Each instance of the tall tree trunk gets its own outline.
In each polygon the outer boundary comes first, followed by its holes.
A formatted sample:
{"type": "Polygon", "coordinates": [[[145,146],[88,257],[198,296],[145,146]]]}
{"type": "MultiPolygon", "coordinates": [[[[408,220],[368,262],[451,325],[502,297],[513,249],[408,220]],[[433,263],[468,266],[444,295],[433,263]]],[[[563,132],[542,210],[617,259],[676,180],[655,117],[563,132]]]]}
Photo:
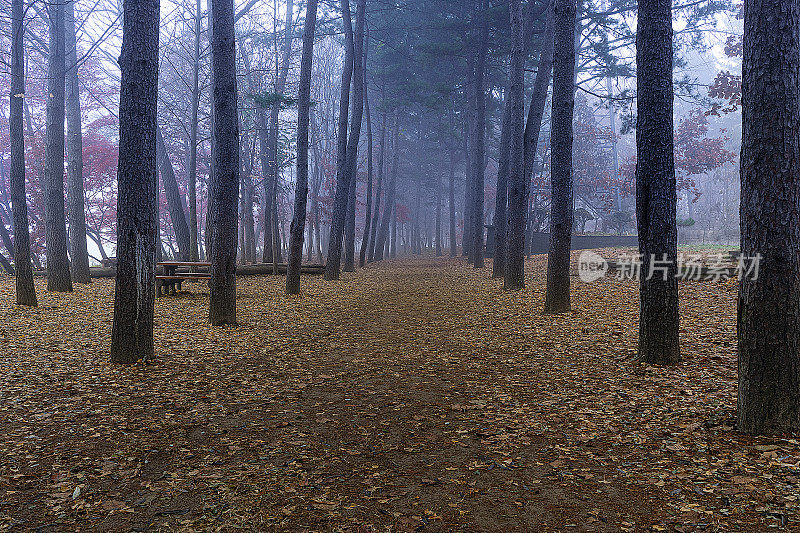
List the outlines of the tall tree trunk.
{"type": "Polygon", "coordinates": [[[456,219],[455,194],[455,157],[454,150],[450,149],[449,190],[449,234],[450,256],[455,258],[457,255],[456,219]]]}
{"type": "MultiPolygon", "coordinates": [[[[278,165],[278,138],[279,130],[280,102],[276,102],[270,109],[270,119],[267,146],[268,154],[265,181],[266,199],[265,206],[266,220],[271,220],[273,224],[265,224],[265,239],[264,262],[272,262],[275,275],[277,272],[277,265],[281,258],[279,237],[276,232],[278,225],[277,203],[279,170],[278,165]]],[[[275,94],[282,96],[284,92],[290,63],[293,37],[293,0],[287,0],[286,5],[285,31],[282,55],[280,63],[280,69],[276,74],[275,94]]],[[[276,43],[276,63],[277,59],[277,41],[276,43]]]]}
{"type": "Polygon", "coordinates": [[[484,196],[485,160],[486,99],[485,88],[485,74],[488,50],[489,30],[489,0],[483,0],[478,17],[482,20],[480,27],[480,38],[475,71],[475,118],[472,154],[474,161],[473,202],[473,245],[472,250],[474,268],[484,268],[484,196]]]}
{"type": "Polygon", "coordinates": [[[744,23],[742,95],[743,132],[741,162],[741,251],[744,258],[761,257],[757,275],[740,275],[738,319],[739,371],[737,422],[739,430],[752,434],[787,433],[800,429],[800,273],[800,118],[799,65],[800,6],[797,0],[746,0],[744,6],[744,23]]]}
{"type": "Polygon", "coordinates": [[[84,198],[82,128],[78,72],[76,28],[74,16],[74,2],[70,2],[65,8],[65,40],[66,62],[69,67],[66,72],[66,92],[65,97],[67,133],[66,139],[67,161],[67,197],[69,224],[70,262],[72,279],[78,283],[91,283],[87,246],[84,198]]]}
{"type": "Polygon", "coordinates": [[[378,233],[376,249],[375,250],[375,260],[379,261],[389,254],[385,253],[386,247],[390,240],[389,232],[392,212],[394,207],[396,188],[396,182],[399,164],[399,114],[396,114],[394,127],[392,147],[393,147],[393,160],[391,174],[387,189],[387,198],[382,217],[380,229],[378,233]]]}
{"type": "Polygon", "coordinates": [[[46,243],[48,291],[63,292],[73,291],[67,250],[67,237],[65,216],[64,177],[64,161],[65,143],[64,132],[65,110],[65,92],[64,3],[48,4],[49,26],[48,77],[48,96],[46,104],[46,130],[44,171],[46,226],[46,243]]]}
{"type": "Polygon", "coordinates": [[[350,95],[350,87],[354,69],[354,41],[349,0],[341,0],[346,39],[344,65],[342,73],[337,136],[337,178],[333,209],[331,217],[331,227],[324,278],[328,280],[339,279],[340,273],[342,242],[350,190],[347,153],[348,147],[348,136],[347,131],[350,95]]]}
{"type": "Polygon", "coordinates": [[[211,241],[211,270],[209,320],[212,325],[236,325],[236,260],[238,215],[237,210],[239,183],[239,146],[235,41],[233,0],[211,0],[212,49],[213,139],[213,159],[210,186],[211,219],[210,223],[211,241]]]}
{"type": "Polygon", "coordinates": [[[371,228],[371,236],[369,242],[369,249],[368,262],[373,262],[375,258],[376,243],[381,203],[381,198],[383,185],[384,163],[386,135],[386,123],[387,119],[385,111],[382,118],[381,135],[380,150],[378,160],[378,168],[377,185],[375,197],[375,204],[372,217],[371,228]]]}
{"type": "Polygon", "coordinates": [[[173,166],[169,157],[160,126],[157,130],[157,156],[161,173],[162,182],[173,228],[179,250],[180,260],[186,261],[190,259],[190,230],[187,222],[183,199],[178,186],[173,166]]]}
{"type": "MultiPolygon", "coordinates": [[[[373,152],[373,136],[370,111],[365,78],[364,83],[365,87],[364,92],[364,105],[366,114],[367,136],[367,180],[366,203],[366,209],[364,227],[359,257],[359,266],[363,268],[366,262],[370,235],[372,212],[372,198],[373,166],[372,162],[373,152]]],[[[366,74],[366,59],[365,57],[364,68],[366,74]]]]}
{"type": "Polygon", "coordinates": [[[467,98],[465,104],[464,114],[465,118],[464,122],[463,149],[465,164],[464,210],[462,244],[462,254],[467,257],[469,261],[473,261],[472,247],[474,242],[472,229],[474,225],[472,215],[474,208],[474,185],[474,159],[471,155],[470,146],[472,145],[474,116],[473,108],[474,96],[474,54],[469,57],[469,71],[472,78],[467,80],[467,86],[465,90],[467,98]]]}
{"type": "Polygon", "coordinates": [[[157,237],[157,210],[158,180],[156,156],[159,19],[159,0],[123,0],[123,40],[120,58],[121,84],[119,113],[120,131],[118,172],[117,241],[117,269],[111,351],[111,362],[131,364],[140,359],[150,360],[153,355],[153,322],[155,291],[155,261],[157,237]]]}
{"type": "Polygon", "coordinates": [[[436,257],[442,256],[442,248],[441,244],[442,236],[442,215],[441,211],[442,203],[442,186],[440,177],[437,173],[436,178],[436,192],[435,229],[435,253],[436,257]]]}
{"type": "Polygon", "coordinates": [[[310,96],[314,39],[316,22],[317,0],[308,0],[303,37],[303,49],[301,63],[298,102],[297,157],[297,168],[294,215],[292,220],[286,283],[286,294],[300,294],[300,274],[302,258],[308,190],[308,172],[310,96]]]}
{"type": "Polygon", "coordinates": [[[680,360],[677,271],[676,182],[674,158],[672,66],[673,53],[671,0],[640,0],[638,6],[639,14],[637,32],[637,131],[636,200],[639,243],[642,263],[640,279],[640,308],[638,360],[654,364],[675,364],[680,360]]]}
{"type": "Polygon", "coordinates": [[[355,219],[357,202],[358,160],[358,150],[362,126],[365,95],[365,78],[366,58],[364,52],[365,14],[366,0],[358,0],[354,49],[354,60],[352,113],[347,151],[347,171],[349,175],[350,190],[349,207],[347,216],[345,236],[345,262],[343,270],[347,272],[355,271],[355,219]]]}
{"type": "MultiPolygon", "coordinates": [[[[508,214],[507,208],[509,195],[508,190],[509,185],[508,181],[511,161],[511,119],[512,111],[511,84],[514,80],[515,73],[513,70],[514,66],[512,58],[509,89],[505,97],[499,147],[495,210],[493,222],[494,230],[494,243],[492,273],[492,278],[503,278],[505,274],[506,252],[506,242],[508,222],[507,218],[508,214]]],[[[513,0],[511,5],[512,17],[515,16],[513,12],[516,8],[513,0]]],[[[512,39],[517,37],[513,34],[515,28],[512,28],[512,39]]]]}
{"type": "Polygon", "coordinates": [[[573,173],[572,162],[575,52],[576,0],[554,0],[554,18],[555,28],[552,117],[551,134],[551,178],[552,194],[550,224],[550,247],[548,255],[547,287],[544,311],[548,313],[562,313],[570,310],[570,283],[569,276],[572,226],[573,222],[573,173]]]}
{"type": "Polygon", "coordinates": [[[526,199],[529,192],[539,140],[541,127],[553,68],[554,38],[555,25],[554,20],[554,6],[551,0],[547,10],[545,29],[542,39],[542,48],[526,123],[524,135],[524,176],[526,187],[526,199]]]}
{"type": "Polygon", "coordinates": [[[510,143],[508,154],[510,165],[508,171],[508,192],[509,210],[508,217],[509,237],[507,251],[503,250],[507,255],[504,271],[504,287],[508,290],[517,290],[524,287],[524,242],[528,199],[524,167],[524,46],[525,42],[523,12],[521,0],[512,0],[510,5],[511,13],[512,45],[510,74],[511,78],[509,94],[509,115],[510,143]]]}
{"type": "Polygon", "coordinates": [[[192,78],[192,104],[189,143],[188,168],[187,172],[188,176],[189,230],[189,260],[194,261],[199,260],[198,239],[197,206],[196,184],[197,180],[197,166],[198,122],[200,93],[199,86],[200,54],[200,41],[202,10],[200,0],[196,0],[194,19],[194,32],[192,78]]]}
{"type": "Polygon", "coordinates": [[[10,173],[10,188],[14,228],[14,258],[16,270],[16,304],[37,307],[37,300],[31,267],[29,226],[25,188],[25,167],[23,114],[25,87],[23,55],[24,51],[23,0],[12,0],[11,88],[9,121],[11,150],[10,173]]]}

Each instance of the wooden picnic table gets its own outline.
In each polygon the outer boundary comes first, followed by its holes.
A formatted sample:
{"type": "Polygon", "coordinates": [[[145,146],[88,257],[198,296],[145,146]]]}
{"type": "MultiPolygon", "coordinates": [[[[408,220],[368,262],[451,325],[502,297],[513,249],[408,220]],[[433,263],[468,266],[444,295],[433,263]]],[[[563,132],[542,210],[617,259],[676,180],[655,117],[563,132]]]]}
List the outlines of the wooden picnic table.
{"type": "Polygon", "coordinates": [[[182,289],[182,282],[186,280],[206,280],[211,278],[210,272],[199,272],[196,268],[210,268],[211,263],[203,261],[163,261],[156,264],[164,269],[164,274],[156,276],[156,286],[157,296],[170,294],[174,294],[182,289]],[[181,269],[191,269],[188,271],[184,271],[178,272],[179,267],[181,269]]]}

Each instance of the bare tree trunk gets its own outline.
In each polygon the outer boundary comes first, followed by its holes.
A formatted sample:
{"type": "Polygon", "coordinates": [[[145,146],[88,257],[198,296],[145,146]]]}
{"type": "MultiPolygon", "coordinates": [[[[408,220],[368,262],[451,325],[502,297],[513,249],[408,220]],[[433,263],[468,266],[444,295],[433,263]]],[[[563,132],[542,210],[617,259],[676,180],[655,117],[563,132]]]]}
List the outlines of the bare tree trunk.
{"type": "MultiPolygon", "coordinates": [[[[265,224],[265,239],[264,262],[272,261],[274,273],[277,274],[277,265],[281,258],[279,237],[276,233],[278,225],[277,202],[279,169],[278,168],[278,138],[279,130],[280,102],[275,102],[270,109],[270,119],[267,143],[268,156],[265,180],[266,200],[264,209],[267,214],[266,220],[271,220],[272,224],[265,224]]],[[[280,68],[276,77],[275,93],[282,96],[285,88],[290,62],[293,36],[292,32],[293,18],[293,0],[286,0],[285,34],[280,68]]],[[[276,57],[277,55],[277,41],[276,43],[276,57]]]]}
{"type": "Polygon", "coordinates": [[[640,0],[638,4],[639,15],[637,31],[637,130],[636,201],[639,242],[642,264],[640,280],[640,309],[638,359],[651,364],[676,364],[680,359],[677,271],[676,182],[674,158],[672,67],[673,50],[672,41],[672,17],[670,0],[640,0]],[[659,262],[667,271],[656,270],[654,262],[659,262]]]}
{"type": "Polygon", "coordinates": [[[355,221],[357,197],[358,165],[358,150],[362,126],[365,95],[365,78],[366,58],[364,52],[365,14],[366,0],[358,0],[357,11],[354,50],[353,97],[350,136],[348,140],[347,155],[347,171],[349,175],[350,190],[345,235],[345,262],[343,270],[347,272],[355,271],[355,221]]]}
{"type": "Polygon", "coordinates": [[[48,291],[63,292],[72,292],[72,285],[69,262],[67,255],[67,238],[64,201],[64,173],[65,69],[64,28],[64,14],[65,8],[63,3],[48,4],[49,26],[48,81],[48,96],[46,106],[46,129],[44,175],[45,190],[46,240],[48,291]]]}
{"type": "Polygon", "coordinates": [[[375,206],[373,212],[371,227],[371,237],[369,243],[369,251],[368,262],[373,262],[375,259],[375,253],[381,203],[381,198],[383,185],[384,163],[386,135],[386,114],[384,111],[382,121],[380,150],[378,160],[378,168],[377,185],[375,197],[375,206]]]}
{"type": "Polygon", "coordinates": [[[291,232],[286,282],[286,294],[300,294],[300,274],[302,258],[308,190],[308,171],[310,96],[314,38],[316,21],[317,0],[308,0],[303,37],[303,49],[301,63],[298,102],[297,159],[297,169],[294,216],[291,226],[291,232]]]}
{"type": "Polygon", "coordinates": [[[197,180],[197,166],[198,122],[200,93],[199,86],[200,52],[200,41],[202,10],[200,0],[196,0],[194,19],[194,32],[192,78],[192,111],[190,129],[188,167],[187,173],[188,177],[189,229],[189,260],[194,261],[199,260],[198,239],[197,206],[196,184],[197,180]]]}
{"type": "MultiPolygon", "coordinates": [[[[511,88],[515,74],[513,70],[514,66],[512,57],[510,76],[512,80],[505,98],[499,146],[495,209],[493,222],[494,228],[494,241],[492,278],[503,278],[505,274],[506,252],[506,242],[508,222],[507,218],[508,214],[507,208],[509,197],[508,189],[510,185],[508,181],[510,169],[512,127],[511,123],[512,107],[511,88]]],[[[516,7],[512,0],[511,9],[513,18],[516,7]]]]}
{"type": "Polygon", "coordinates": [[[455,195],[455,155],[452,148],[450,152],[449,190],[449,216],[450,220],[449,233],[450,255],[452,258],[457,256],[456,218],[455,195]]]}
{"type": "MultiPolygon", "coordinates": [[[[359,266],[363,268],[366,262],[369,243],[372,213],[372,198],[373,166],[372,162],[373,152],[373,136],[370,111],[368,100],[366,85],[366,77],[365,75],[364,103],[366,115],[367,135],[367,177],[366,208],[364,229],[360,251],[359,260],[359,266]]],[[[364,67],[364,71],[366,75],[366,59],[365,57],[364,67]]]]}
{"type": "Polygon", "coordinates": [[[540,135],[541,126],[553,69],[554,35],[555,28],[554,19],[554,7],[551,0],[547,12],[545,30],[542,39],[543,46],[540,55],[539,63],[524,133],[524,175],[526,190],[525,196],[528,197],[540,135]]]}
{"type": "Polygon", "coordinates": [[[510,5],[511,13],[512,45],[510,74],[511,78],[509,94],[509,114],[510,144],[508,154],[510,166],[508,170],[508,195],[509,207],[508,220],[509,236],[507,250],[502,250],[507,256],[504,271],[504,288],[508,290],[517,290],[525,287],[524,270],[524,247],[528,202],[527,188],[524,172],[524,51],[525,38],[524,31],[523,9],[520,0],[512,0],[510,5]]]}
{"type": "Polygon", "coordinates": [[[159,0],[124,0],[122,52],[120,56],[121,84],[119,115],[120,128],[118,184],[117,231],[117,269],[111,351],[111,362],[131,364],[140,359],[150,360],[153,355],[153,322],[155,291],[155,261],[157,237],[157,175],[156,161],[159,18],[159,0]]]}
{"type": "Polygon", "coordinates": [[[180,259],[185,261],[190,259],[190,230],[187,221],[183,198],[179,190],[173,166],[169,157],[160,126],[157,131],[157,153],[161,174],[162,182],[177,243],[179,249],[180,259]]]}
{"type": "Polygon", "coordinates": [[[483,0],[481,4],[481,13],[478,17],[482,19],[480,29],[480,42],[476,60],[475,77],[475,133],[473,137],[472,155],[474,159],[473,167],[474,175],[473,186],[474,190],[473,227],[472,261],[475,268],[484,268],[484,189],[485,167],[485,138],[486,116],[485,72],[488,50],[489,28],[488,14],[489,0],[483,0]]]}
{"type": "Polygon", "coordinates": [[[234,19],[234,9],[233,0],[211,0],[212,49],[213,139],[213,160],[210,184],[210,228],[212,245],[210,257],[211,261],[210,297],[209,318],[212,325],[236,325],[236,260],[238,215],[237,211],[239,180],[239,146],[234,19]]]}
{"type": "Polygon", "coordinates": [[[83,182],[83,164],[80,96],[78,76],[76,27],[74,17],[74,3],[70,2],[65,8],[65,41],[66,61],[69,66],[66,73],[66,92],[65,97],[67,133],[66,139],[67,159],[67,197],[69,224],[70,262],[72,279],[78,283],[90,283],[89,261],[87,248],[83,182]]]}
{"type": "Polygon", "coordinates": [[[744,5],[744,42],[742,92],[743,135],[741,161],[741,251],[744,258],[761,257],[758,275],[740,275],[738,323],[739,354],[738,429],[751,434],[788,433],[800,428],[800,366],[798,362],[800,341],[800,152],[800,94],[798,90],[800,41],[800,6],[796,0],[747,0],[744,5]]]}
{"type": "Polygon", "coordinates": [[[555,0],[554,9],[555,32],[551,140],[551,186],[550,247],[548,255],[547,287],[544,313],[562,313],[570,310],[570,284],[569,275],[572,227],[573,223],[573,173],[572,162],[575,52],[576,5],[575,0],[555,0]]]}
{"type": "Polygon", "coordinates": [[[25,188],[25,167],[23,115],[25,87],[23,55],[24,51],[23,0],[12,0],[12,14],[11,87],[9,120],[11,150],[10,173],[10,187],[14,228],[14,258],[16,269],[16,305],[38,306],[33,277],[31,263],[29,227],[25,188]]]}
{"type": "Polygon", "coordinates": [[[393,137],[393,161],[390,179],[387,189],[387,198],[382,217],[380,229],[378,233],[376,249],[375,250],[375,260],[379,261],[383,259],[385,255],[385,249],[389,240],[389,232],[391,217],[395,201],[396,185],[399,163],[399,113],[395,117],[393,137]]]}
{"type": "Polygon", "coordinates": [[[340,273],[342,241],[350,192],[347,151],[348,147],[348,136],[347,131],[350,95],[350,87],[354,69],[354,41],[349,0],[341,0],[345,32],[346,44],[341,86],[337,138],[337,181],[332,216],[327,258],[324,279],[329,280],[339,279],[340,273]]]}
{"type": "Polygon", "coordinates": [[[442,248],[441,244],[442,234],[442,215],[441,211],[442,203],[442,186],[440,177],[437,173],[436,178],[436,196],[435,223],[435,253],[436,257],[442,256],[442,248]]]}

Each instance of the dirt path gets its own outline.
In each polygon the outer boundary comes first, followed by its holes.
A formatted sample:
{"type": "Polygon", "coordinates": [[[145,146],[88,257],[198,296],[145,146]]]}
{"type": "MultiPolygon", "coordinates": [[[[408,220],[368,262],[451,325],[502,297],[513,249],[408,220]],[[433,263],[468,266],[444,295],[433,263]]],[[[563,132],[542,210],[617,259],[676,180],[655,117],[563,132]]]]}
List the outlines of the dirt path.
{"type": "Polygon", "coordinates": [[[71,295],[41,294],[40,310],[14,309],[12,280],[0,281],[0,350],[0,530],[144,530],[433,531],[728,531],[795,526],[800,455],[796,441],[742,438],[731,429],[735,398],[734,284],[693,282],[682,286],[683,350],[687,360],[677,369],[651,369],[629,362],[636,343],[636,284],[611,280],[574,285],[574,313],[556,317],[541,316],[544,265],[540,258],[529,265],[530,287],[521,293],[504,294],[499,281],[486,280],[489,270],[475,272],[460,261],[430,259],[376,265],[333,283],[310,277],[302,299],[285,297],[282,278],[241,278],[238,328],[212,328],[206,325],[207,294],[196,284],[196,293],[157,301],[157,361],[148,367],[118,368],[107,364],[113,284],[102,280],[71,295]]]}

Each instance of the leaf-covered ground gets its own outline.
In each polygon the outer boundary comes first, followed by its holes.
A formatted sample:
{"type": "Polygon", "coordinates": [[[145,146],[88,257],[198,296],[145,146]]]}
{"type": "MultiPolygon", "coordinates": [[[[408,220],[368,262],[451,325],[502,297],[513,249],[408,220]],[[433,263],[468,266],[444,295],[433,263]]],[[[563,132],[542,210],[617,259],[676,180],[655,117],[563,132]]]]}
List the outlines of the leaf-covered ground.
{"type": "Polygon", "coordinates": [[[102,279],[69,295],[47,294],[39,281],[40,309],[13,307],[13,280],[0,282],[0,530],[77,531],[187,530],[392,531],[748,531],[797,528],[800,452],[796,439],[743,437],[732,428],[735,411],[735,282],[689,282],[681,284],[683,363],[675,369],[651,368],[632,363],[637,337],[637,282],[608,279],[586,285],[573,278],[573,313],[543,317],[544,258],[529,261],[527,290],[504,294],[501,283],[455,259],[394,261],[344,276],[339,283],[305,276],[303,297],[286,297],[281,277],[244,277],[239,279],[239,328],[210,328],[206,323],[208,290],[196,283],[192,293],[156,300],[156,362],[148,366],[118,367],[108,364],[114,282],[102,279]]]}

